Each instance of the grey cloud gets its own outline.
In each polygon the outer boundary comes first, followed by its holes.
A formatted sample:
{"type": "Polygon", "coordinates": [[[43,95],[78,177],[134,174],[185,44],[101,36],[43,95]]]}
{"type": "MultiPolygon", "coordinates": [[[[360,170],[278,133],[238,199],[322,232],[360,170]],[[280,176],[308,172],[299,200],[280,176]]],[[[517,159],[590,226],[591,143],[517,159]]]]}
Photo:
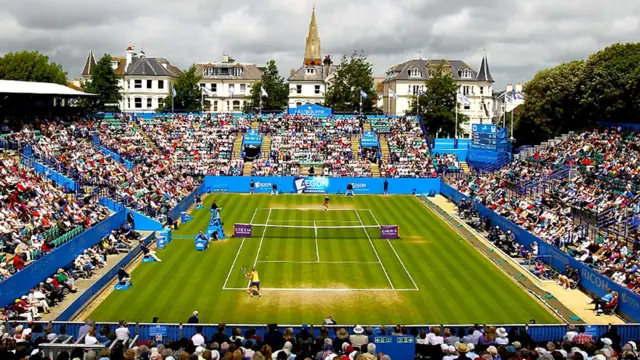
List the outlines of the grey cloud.
{"type": "MultiPolygon", "coordinates": [[[[454,58],[463,60],[477,68],[486,48],[497,88],[514,81],[531,78],[537,70],[587,55],[614,42],[636,41],[640,28],[640,3],[636,0],[617,0],[614,7],[609,3],[593,0],[539,0],[524,2],[509,0],[408,0],[402,1],[380,0],[316,0],[316,11],[323,53],[332,54],[336,60],[344,54],[363,49],[374,65],[375,75],[382,75],[390,66],[421,55],[428,58],[454,58]]],[[[78,76],[89,48],[97,54],[109,53],[123,57],[126,46],[132,43],[138,49],[143,45],[148,56],[162,56],[184,69],[194,62],[219,61],[223,51],[240,61],[262,64],[271,59],[276,59],[283,76],[301,65],[312,5],[311,1],[287,0],[224,2],[205,0],[112,0],[107,2],[87,0],[0,0],[0,53],[25,49],[38,49],[62,64],[71,77],[78,76]]]]}

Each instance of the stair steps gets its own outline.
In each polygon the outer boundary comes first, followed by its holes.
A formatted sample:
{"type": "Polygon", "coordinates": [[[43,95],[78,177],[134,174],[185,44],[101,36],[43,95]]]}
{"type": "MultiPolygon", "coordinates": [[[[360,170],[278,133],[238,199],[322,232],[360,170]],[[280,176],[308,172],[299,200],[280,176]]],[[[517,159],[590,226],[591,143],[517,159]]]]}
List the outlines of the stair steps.
{"type": "Polygon", "coordinates": [[[245,162],[243,170],[243,176],[251,176],[252,164],[251,162],[245,162]]]}
{"type": "Polygon", "coordinates": [[[468,174],[472,172],[471,171],[470,167],[467,162],[460,162],[460,165],[462,170],[464,174],[468,174]]]}
{"type": "Polygon", "coordinates": [[[363,130],[366,131],[371,131],[371,127],[370,123],[366,122],[365,122],[363,126],[363,130]]]}
{"type": "Polygon", "coordinates": [[[232,158],[235,160],[241,160],[242,152],[243,136],[236,136],[233,147],[232,154],[232,158]]]}
{"type": "Polygon", "coordinates": [[[390,156],[389,147],[386,137],[387,136],[380,136],[379,140],[379,144],[381,151],[382,155],[382,159],[385,161],[389,161],[390,156]]]}
{"type": "Polygon", "coordinates": [[[261,155],[261,159],[268,159],[271,147],[271,137],[265,134],[262,138],[261,155]]]}
{"type": "Polygon", "coordinates": [[[360,138],[356,136],[352,136],[351,139],[351,143],[353,158],[356,159],[356,158],[359,160],[360,139],[360,138]]]}
{"type": "Polygon", "coordinates": [[[259,123],[257,121],[253,121],[251,124],[251,129],[258,130],[259,128],[259,123]]]}
{"type": "Polygon", "coordinates": [[[380,176],[380,172],[379,167],[377,163],[371,163],[370,166],[373,178],[379,178],[380,176]]]}
{"type": "Polygon", "coordinates": [[[155,154],[160,154],[161,152],[159,148],[157,147],[155,143],[142,128],[136,124],[132,126],[137,129],[152,149],[153,150],[155,154]]]}

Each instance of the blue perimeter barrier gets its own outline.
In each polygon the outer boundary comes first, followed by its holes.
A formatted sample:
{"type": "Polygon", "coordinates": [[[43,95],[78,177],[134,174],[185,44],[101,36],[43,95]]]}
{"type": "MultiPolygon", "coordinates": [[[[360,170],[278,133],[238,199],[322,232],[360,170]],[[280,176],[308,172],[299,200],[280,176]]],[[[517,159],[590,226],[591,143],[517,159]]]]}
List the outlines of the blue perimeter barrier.
{"type": "MultiPolygon", "coordinates": [[[[503,217],[497,214],[476,201],[474,201],[476,208],[481,216],[490,218],[492,226],[498,226],[505,231],[510,229],[519,243],[528,247],[534,242],[538,242],[539,252],[539,256],[552,267],[559,271],[564,271],[566,264],[578,270],[580,277],[579,286],[595,297],[601,297],[605,295],[608,288],[619,293],[619,303],[618,312],[625,318],[634,322],[640,322],[640,300],[637,295],[626,288],[621,286],[565,253],[559,249],[535,236],[503,217]]],[[[441,187],[441,193],[446,197],[450,199],[457,204],[463,199],[470,199],[448,185],[443,183],[441,187]]]]}
{"type": "MultiPolygon", "coordinates": [[[[61,313],[57,316],[56,321],[66,321],[72,318],[77,312],[83,308],[85,304],[101,291],[117,274],[121,266],[129,264],[141,251],[141,246],[137,245],[111,269],[87,289],[83,290],[82,294],[77,298],[61,313]]],[[[147,244],[155,238],[155,235],[152,233],[143,240],[147,244]]]]}
{"type": "Polygon", "coordinates": [[[32,167],[38,174],[42,174],[48,179],[52,180],[65,189],[65,191],[77,191],[79,187],[76,182],[56,171],[42,164],[31,158],[22,157],[21,162],[23,166],[32,167]]]}
{"type": "MultiPolygon", "coordinates": [[[[205,192],[223,192],[248,193],[250,181],[254,180],[256,193],[271,193],[272,184],[276,184],[280,193],[334,194],[344,194],[348,184],[352,184],[356,194],[382,194],[385,178],[340,178],[318,177],[240,177],[206,176],[203,183],[205,192]]],[[[440,192],[440,178],[388,178],[389,194],[426,194],[432,191],[440,192]]],[[[177,213],[178,217],[180,212],[185,210],[181,209],[177,213]]]]}
{"type": "MultiPolygon", "coordinates": [[[[157,340],[154,334],[164,333],[162,340],[156,343],[165,343],[169,341],[176,341],[183,337],[189,339],[194,335],[196,326],[202,326],[202,335],[210,339],[217,333],[217,324],[183,324],[171,323],[167,324],[137,323],[128,325],[132,337],[138,335],[140,341],[153,341],[157,340]]],[[[515,324],[503,325],[496,323],[495,327],[503,327],[508,331],[514,327],[526,329],[534,342],[561,341],[568,330],[568,325],[515,324]]],[[[640,339],[640,325],[634,324],[615,325],[621,338],[621,344],[640,339]]],[[[243,332],[248,329],[255,329],[257,335],[264,339],[268,331],[267,325],[227,324],[225,330],[226,336],[231,336],[232,329],[240,328],[243,332]]],[[[423,329],[428,332],[428,327],[437,326],[450,329],[457,334],[460,328],[466,335],[466,329],[474,325],[464,325],[460,324],[452,325],[435,324],[431,325],[414,325],[407,326],[409,333],[418,333],[423,329]]],[[[51,324],[53,333],[59,333],[60,325],[66,325],[68,334],[77,338],[80,327],[85,324],[80,322],[54,321],[51,324]]],[[[585,325],[586,333],[591,335],[596,341],[609,330],[609,325],[585,325]]],[[[329,331],[330,337],[335,337],[337,329],[346,328],[351,335],[354,325],[339,325],[337,326],[325,326],[329,331]]],[[[98,331],[105,325],[109,325],[113,332],[119,324],[114,322],[99,322],[95,324],[98,331]]],[[[284,332],[286,328],[292,327],[295,333],[300,332],[300,325],[280,325],[277,330],[284,332]]],[[[309,328],[315,337],[319,336],[321,324],[309,328]]],[[[386,335],[375,334],[377,327],[373,326],[374,334],[368,336],[371,342],[375,342],[375,338],[386,335]]],[[[14,323],[26,325],[26,322],[18,322],[14,323]]],[[[410,347],[415,350],[415,342],[410,347]]],[[[48,322],[39,322],[46,326],[48,322]]],[[[407,344],[397,344],[397,346],[404,346],[407,344]]],[[[386,328],[391,329],[392,325],[386,328]]]]}
{"type": "Polygon", "coordinates": [[[16,299],[23,295],[28,294],[30,289],[37,285],[42,281],[56,272],[58,268],[63,268],[73,261],[81,252],[101,241],[102,236],[121,226],[126,220],[126,211],[120,211],[57,248],[50,253],[28,265],[27,267],[8,278],[0,284],[0,305],[5,305],[11,303],[16,299]]]}
{"type": "Polygon", "coordinates": [[[124,164],[129,171],[133,166],[133,165],[130,161],[123,158],[118,154],[110,150],[109,150],[102,146],[98,146],[98,149],[104,154],[109,156],[115,160],[124,164]]]}

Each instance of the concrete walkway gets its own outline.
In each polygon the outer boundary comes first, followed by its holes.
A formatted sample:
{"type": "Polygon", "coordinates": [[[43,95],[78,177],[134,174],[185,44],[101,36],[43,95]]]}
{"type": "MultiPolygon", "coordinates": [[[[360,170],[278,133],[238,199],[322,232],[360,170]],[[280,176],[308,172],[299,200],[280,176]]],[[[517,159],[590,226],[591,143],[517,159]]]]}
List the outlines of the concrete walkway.
{"type": "Polygon", "coordinates": [[[493,245],[483,236],[457,216],[457,206],[442,195],[438,195],[428,199],[435,205],[434,212],[438,208],[445,212],[451,221],[461,223],[463,228],[473,235],[473,239],[467,238],[468,241],[475,242],[474,246],[490,258],[499,258],[500,266],[508,275],[513,276],[515,272],[520,284],[541,298],[553,308],[563,315],[564,319],[570,323],[607,324],[624,324],[623,320],[617,316],[597,315],[592,311],[594,305],[589,305],[591,298],[579,290],[565,290],[554,282],[542,281],[524,268],[518,263],[507,255],[496,249],[490,252],[483,252],[482,249],[494,249],[493,245]],[[571,315],[580,317],[580,321],[570,320],[571,315]],[[481,243],[481,247],[475,246],[481,243]]]}

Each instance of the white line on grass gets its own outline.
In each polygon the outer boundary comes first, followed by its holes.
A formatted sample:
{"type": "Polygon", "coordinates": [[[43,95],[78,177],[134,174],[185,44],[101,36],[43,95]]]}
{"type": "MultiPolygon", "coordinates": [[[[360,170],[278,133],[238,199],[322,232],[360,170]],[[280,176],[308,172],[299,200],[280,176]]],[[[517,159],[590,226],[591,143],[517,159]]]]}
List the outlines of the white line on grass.
{"type": "Polygon", "coordinates": [[[357,210],[355,210],[355,212],[369,241],[371,246],[386,277],[392,289],[395,289],[385,268],[371,239],[365,226],[357,210]]]}
{"type": "MultiPolygon", "coordinates": [[[[417,290],[419,289],[417,285],[407,269],[405,265],[399,256],[390,240],[388,238],[387,241],[391,247],[394,253],[408,276],[416,289],[417,290]]],[[[373,213],[370,209],[367,209],[370,213],[377,225],[380,226],[380,224],[377,219],[373,213]]]]}
{"type": "Polygon", "coordinates": [[[358,223],[358,221],[356,220],[318,220],[312,221],[314,220],[272,220],[270,225],[277,225],[277,223],[358,223]]]}
{"type": "Polygon", "coordinates": [[[262,260],[257,263],[280,263],[303,264],[380,264],[376,261],[374,262],[358,261],[300,261],[278,260],[262,260]]]}
{"type": "MultiPolygon", "coordinates": [[[[265,225],[260,241],[255,260],[253,264],[253,267],[255,267],[258,261],[259,256],[260,252],[263,242],[266,232],[266,231],[268,227],[266,226],[265,225]]],[[[269,211],[267,219],[265,224],[267,224],[268,225],[272,210],[270,208],[269,211]]],[[[246,286],[249,287],[251,283],[251,278],[246,286]]]]}
{"type": "MultiPolygon", "coordinates": [[[[327,292],[325,291],[340,292],[368,291],[399,291],[419,291],[416,289],[400,289],[378,288],[261,288],[261,290],[274,291],[297,291],[295,292],[304,291],[320,291],[327,292]]],[[[242,291],[247,291],[247,288],[226,288],[223,290],[242,291]]]]}
{"type": "Polygon", "coordinates": [[[318,241],[318,233],[316,223],[314,220],[315,239],[316,257],[316,261],[319,262],[320,262],[319,252],[318,241]]]}
{"type": "MultiPolygon", "coordinates": [[[[321,208],[302,208],[293,207],[289,208],[257,208],[260,210],[281,210],[300,211],[327,211],[321,208]]],[[[369,210],[367,209],[355,209],[340,208],[336,209],[329,209],[328,211],[342,211],[365,210],[369,210]]]]}
{"type": "MultiPolygon", "coordinates": [[[[240,253],[246,239],[247,238],[243,238],[240,246],[234,258],[234,260],[231,266],[224,283],[223,285],[223,289],[226,289],[226,286],[234,267],[238,257],[240,253]]],[[[257,212],[257,209],[255,209],[251,219],[250,224],[254,221],[255,216],[257,212]]]]}

